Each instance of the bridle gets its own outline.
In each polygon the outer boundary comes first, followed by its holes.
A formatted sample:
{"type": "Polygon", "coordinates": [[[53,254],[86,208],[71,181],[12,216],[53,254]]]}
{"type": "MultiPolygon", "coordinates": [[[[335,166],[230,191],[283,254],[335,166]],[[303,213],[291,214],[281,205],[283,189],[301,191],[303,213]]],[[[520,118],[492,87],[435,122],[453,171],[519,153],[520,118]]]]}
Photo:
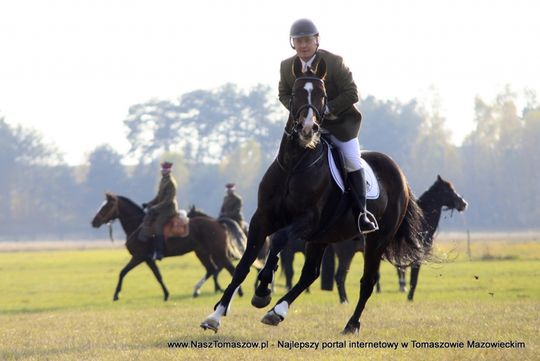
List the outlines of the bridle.
{"type": "Polygon", "coordinates": [[[111,208],[105,215],[102,215],[100,210],[97,215],[99,219],[102,223],[108,223],[113,221],[115,220],[113,219],[118,217],[118,201],[116,198],[114,204],[111,208]]]}
{"type": "Polygon", "coordinates": [[[116,197],[113,207],[105,214],[107,215],[102,215],[100,210],[97,215],[98,218],[102,224],[107,224],[107,225],[109,229],[109,235],[112,243],[113,242],[114,242],[112,225],[118,216],[119,215],[118,208],[118,200],[116,197]]]}
{"type": "Polygon", "coordinates": [[[300,121],[301,114],[305,111],[310,109],[313,110],[316,119],[314,132],[316,133],[320,132],[320,128],[324,120],[324,116],[325,110],[327,103],[327,97],[326,92],[324,92],[322,105],[319,109],[312,104],[307,103],[302,105],[297,109],[293,109],[294,99],[296,94],[296,90],[300,87],[296,84],[301,80],[304,84],[308,82],[313,82],[321,84],[324,90],[324,81],[318,77],[310,76],[303,76],[296,79],[293,87],[293,91],[291,100],[290,105],[290,114],[293,120],[292,125],[292,129],[288,131],[287,126],[284,131],[286,135],[290,138],[297,134],[301,130],[303,126],[300,121]]]}

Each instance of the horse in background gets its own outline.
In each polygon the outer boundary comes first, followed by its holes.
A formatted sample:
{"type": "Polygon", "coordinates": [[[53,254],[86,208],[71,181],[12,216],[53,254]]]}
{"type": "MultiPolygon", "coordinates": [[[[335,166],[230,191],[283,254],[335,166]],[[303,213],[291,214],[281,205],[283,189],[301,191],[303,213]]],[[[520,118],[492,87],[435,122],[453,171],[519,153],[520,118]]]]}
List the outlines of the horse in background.
{"type": "MultiPolygon", "coordinates": [[[[246,251],[238,264],[231,282],[209,316],[201,323],[201,327],[217,332],[221,324],[221,318],[226,315],[236,288],[242,284],[267,237],[272,234],[271,248],[265,266],[258,275],[259,284],[252,299],[252,305],[259,308],[266,307],[271,301],[271,291],[269,287],[273,280],[280,253],[288,240],[303,239],[307,241],[305,263],[298,283],[263,317],[262,322],[269,325],[277,325],[284,320],[293,302],[318,276],[324,251],[328,244],[350,239],[357,235],[358,231],[352,209],[350,195],[342,192],[333,180],[329,167],[327,143],[320,139],[320,129],[326,104],[326,91],[322,80],[326,73],[326,65],[322,59],[314,72],[310,69],[303,74],[301,63],[297,57],[294,67],[296,79],[293,89],[290,115],[282,138],[278,155],[261,180],[258,192],[258,206],[251,220],[246,251]]],[[[343,333],[358,333],[360,328],[360,318],[375,284],[380,262],[383,257],[396,264],[404,264],[420,261],[426,253],[418,232],[422,219],[420,209],[412,197],[405,177],[396,163],[386,155],[376,152],[366,152],[362,155],[375,173],[380,190],[379,199],[368,200],[368,208],[378,221],[379,230],[366,236],[364,272],[360,284],[360,298],[352,315],[346,324],[343,333]]]]}
{"type": "MultiPolygon", "coordinates": [[[[232,262],[240,257],[241,253],[234,244],[243,240],[234,241],[233,238],[240,237],[245,241],[244,234],[236,222],[228,222],[226,225],[206,217],[195,217],[190,219],[189,226],[189,234],[185,237],[174,237],[166,239],[164,257],[169,257],[183,255],[193,251],[205,268],[207,272],[195,286],[192,297],[197,297],[200,293],[200,289],[207,279],[214,276],[216,292],[221,290],[217,281],[217,275],[223,267],[233,276],[235,268],[232,262]]],[[[169,292],[163,281],[160,271],[155,261],[150,256],[152,248],[152,243],[138,240],[138,233],[145,213],[141,207],[128,198],[110,193],[106,193],[106,201],[99,209],[91,222],[92,226],[96,228],[118,219],[126,235],[126,247],[132,257],[125,267],[121,270],[117,286],[112,299],[118,301],[124,277],[134,268],[144,262],[152,271],[162,288],[165,302],[169,296],[169,292]]],[[[243,295],[242,291],[239,287],[238,294],[243,295]]]]}
{"type": "MultiPolygon", "coordinates": [[[[216,219],[204,212],[203,210],[199,209],[193,204],[189,209],[187,214],[189,218],[196,217],[206,217],[217,220],[219,222],[236,222],[240,228],[244,233],[247,237],[246,230],[249,230],[249,224],[244,221],[244,224],[241,225],[233,219],[226,217],[220,217],[216,219]]],[[[253,265],[256,270],[259,271],[263,268],[265,261],[267,255],[269,250],[270,245],[269,244],[269,240],[267,240],[258,255],[256,260],[253,265]]],[[[245,245],[242,246],[245,247],[245,245]]]]}
{"type": "MultiPolygon", "coordinates": [[[[421,231],[425,242],[431,249],[434,236],[439,224],[442,212],[448,210],[455,210],[462,212],[467,209],[468,204],[461,195],[457,192],[452,184],[438,175],[436,181],[420,197],[417,202],[421,209],[425,220],[423,227],[421,231]]],[[[338,261],[338,266],[335,275],[335,280],[341,303],[348,303],[348,300],[345,288],[345,281],[355,252],[364,252],[364,243],[363,239],[354,239],[334,244],[330,252],[332,258],[334,253],[337,257],[338,261]]],[[[412,302],[417,285],[420,267],[420,263],[418,262],[411,265],[410,289],[407,298],[412,302]]],[[[399,283],[400,292],[406,292],[405,267],[397,267],[399,283]]],[[[321,272],[331,279],[334,274],[334,269],[332,263],[327,263],[332,266],[325,267],[324,262],[321,272]]],[[[380,285],[377,281],[377,292],[380,292],[380,285]]],[[[282,268],[292,267],[287,264],[282,268]]],[[[322,288],[324,289],[331,290],[331,288],[322,288]]]]}

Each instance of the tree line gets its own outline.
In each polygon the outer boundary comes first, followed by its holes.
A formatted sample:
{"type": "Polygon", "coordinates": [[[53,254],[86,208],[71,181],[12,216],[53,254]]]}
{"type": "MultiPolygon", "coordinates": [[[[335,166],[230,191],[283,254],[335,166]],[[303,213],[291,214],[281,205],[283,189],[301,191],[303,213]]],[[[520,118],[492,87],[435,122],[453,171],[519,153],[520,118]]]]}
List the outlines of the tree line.
{"type": "MultiPolygon", "coordinates": [[[[191,91],[173,100],[153,100],[130,107],[124,123],[131,150],[123,155],[105,143],[91,152],[85,165],[70,166],[63,162],[61,153],[53,146],[45,144],[41,136],[32,130],[11,126],[0,117],[0,240],[25,239],[55,239],[104,238],[104,231],[90,229],[90,221],[108,191],[126,196],[141,204],[154,196],[159,178],[159,162],[166,159],[175,163],[173,170],[179,186],[178,199],[182,208],[194,204],[211,214],[218,215],[226,182],[235,182],[239,193],[244,199],[245,216],[248,220],[255,209],[258,184],[264,172],[275,157],[287,116],[270,86],[260,85],[248,90],[239,89],[235,84],[226,84],[216,89],[191,91]],[[126,159],[137,159],[134,165],[124,165],[126,159]]],[[[471,205],[464,215],[443,220],[443,230],[528,230],[540,228],[540,171],[537,165],[540,160],[540,109],[533,91],[526,94],[526,105],[520,110],[517,105],[517,94],[507,87],[491,101],[475,99],[475,128],[459,147],[451,143],[448,123],[436,108],[427,109],[415,101],[379,100],[371,96],[357,103],[363,114],[360,141],[362,148],[384,152],[397,161],[404,171],[414,192],[419,195],[433,183],[438,174],[451,181],[471,205]]]]}

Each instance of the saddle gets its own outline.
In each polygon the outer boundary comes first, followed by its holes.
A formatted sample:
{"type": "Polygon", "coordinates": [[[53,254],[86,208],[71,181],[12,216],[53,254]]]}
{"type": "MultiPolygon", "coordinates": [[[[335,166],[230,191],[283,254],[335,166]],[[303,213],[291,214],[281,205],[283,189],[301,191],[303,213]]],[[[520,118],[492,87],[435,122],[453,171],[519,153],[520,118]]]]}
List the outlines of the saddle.
{"type": "Polygon", "coordinates": [[[164,226],[163,232],[165,240],[170,239],[168,238],[187,237],[189,234],[189,219],[186,212],[184,210],[180,210],[180,212],[171,218],[164,226]]]}
{"type": "MultiPolygon", "coordinates": [[[[343,156],[337,147],[331,142],[329,138],[323,136],[322,138],[326,143],[328,150],[328,161],[333,180],[343,193],[346,193],[347,175],[347,171],[345,168],[343,156]]],[[[365,173],[366,187],[366,199],[377,199],[380,194],[379,184],[372,168],[363,158],[360,159],[361,163],[365,173]]]]}

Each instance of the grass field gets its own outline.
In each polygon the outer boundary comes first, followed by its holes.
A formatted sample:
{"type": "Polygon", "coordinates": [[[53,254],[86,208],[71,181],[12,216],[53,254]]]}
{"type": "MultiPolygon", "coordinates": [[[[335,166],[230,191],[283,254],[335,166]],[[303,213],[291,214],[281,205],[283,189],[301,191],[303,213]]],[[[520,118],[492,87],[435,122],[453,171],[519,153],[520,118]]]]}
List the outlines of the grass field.
{"type": "MultiPolygon", "coordinates": [[[[203,332],[198,325],[211,311],[219,296],[214,294],[212,282],[206,283],[199,299],[191,299],[192,287],[203,274],[203,269],[193,255],[168,259],[160,263],[160,269],[171,294],[168,302],[163,302],[160,288],[147,266],[140,266],[127,275],[119,302],[111,302],[118,274],[130,257],[124,249],[101,249],[0,251],[0,360],[157,360],[161,359],[234,360],[340,360],[344,359],[407,360],[540,360],[539,322],[540,298],[540,241],[491,241],[486,239],[473,244],[470,262],[463,243],[445,242],[437,247],[436,253],[441,262],[422,267],[415,302],[406,302],[404,294],[398,292],[395,270],[385,262],[382,268],[382,294],[373,294],[364,313],[360,336],[341,336],[340,332],[353,310],[358,294],[358,282],[361,274],[362,256],[357,255],[348,278],[349,305],[339,305],[337,292],[320,291],[318,282],[309,294],[304,294],[293,304],[286,320],[275,328],[258,322],[267,310],[254,309],[250,304],[255,273],[251,272],[244,286],[247,296],[235,298],[229,315],[224,318],[219,333],[203,332]],[[515,342],[507,347],[517,347],[521,341],[525,348],[475,348],[466,346],[470,340],[494,342],[515,342]],[[314,342],[319,349],[287,349],[284,341],[314,342]],[[263,342],[267,349],[236,348],[236,342],[263,342]],[[465,343],[463,349],[456,345],[443,349],[433,348],[433,342],[461,342],[465,343]],[[188,346],[169,348],[169,342],[187,342],[188,346]],[[397,349],[381,342],[398,342],[397,349]],[[200,348],[204,344],[218,347],[200,348]]],[[[283,293],[283,277],[278,280],[275,301],[283,293]]],[[[219,277],[224,287],[231,278],[223,272],[219,277]]],[[[300,269],[304,257],[297,255],[296,270],[300,269]]]]}

